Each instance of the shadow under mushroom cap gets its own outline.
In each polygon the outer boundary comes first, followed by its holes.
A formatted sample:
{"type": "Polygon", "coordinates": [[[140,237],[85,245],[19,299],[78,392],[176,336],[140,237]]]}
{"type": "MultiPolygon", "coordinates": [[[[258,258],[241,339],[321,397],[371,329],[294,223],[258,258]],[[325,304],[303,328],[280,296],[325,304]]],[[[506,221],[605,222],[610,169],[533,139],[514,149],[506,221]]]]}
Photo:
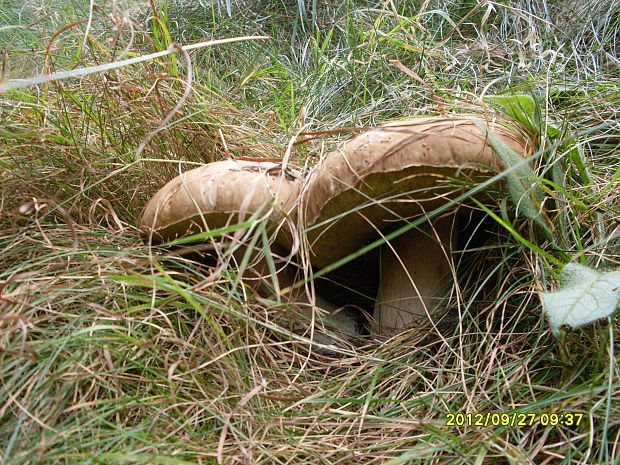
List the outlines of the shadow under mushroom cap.
{"type": "MultiPolygon", "coordinates": [[[[324,157],[315,169],[303,194],[301,207],[308,232],[312,263],[320,269],[355,251],[363,244],[404,217],[416,216],[431,211],[464,191],[466,183],[479,183],[501,167],[498,158],[482,132],[469,117],[434,117],[410,119],[393,123],[365,132],[324,157]]],[[[523,157],[532,149],[518,130],[496,122],[486,122],[486,126],[497,134],[502,141],[523,157]]]]}

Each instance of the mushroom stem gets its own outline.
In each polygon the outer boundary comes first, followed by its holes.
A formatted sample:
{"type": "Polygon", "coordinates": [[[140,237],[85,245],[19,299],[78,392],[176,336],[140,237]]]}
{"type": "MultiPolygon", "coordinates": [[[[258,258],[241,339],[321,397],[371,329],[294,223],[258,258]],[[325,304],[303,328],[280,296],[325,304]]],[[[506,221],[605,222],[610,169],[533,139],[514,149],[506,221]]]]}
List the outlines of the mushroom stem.
{"type": "Polygon", "coordinates": [[[381,255],[381,266],[379,286],[374,312],[374,317],[379,333],[391,335],[416,325],[431,314],[446,296],[452,284],[450,253],[456,242],[456,215],[450,215],[427,223],[418,230],[412,230],[389,241],[381,255]]]}

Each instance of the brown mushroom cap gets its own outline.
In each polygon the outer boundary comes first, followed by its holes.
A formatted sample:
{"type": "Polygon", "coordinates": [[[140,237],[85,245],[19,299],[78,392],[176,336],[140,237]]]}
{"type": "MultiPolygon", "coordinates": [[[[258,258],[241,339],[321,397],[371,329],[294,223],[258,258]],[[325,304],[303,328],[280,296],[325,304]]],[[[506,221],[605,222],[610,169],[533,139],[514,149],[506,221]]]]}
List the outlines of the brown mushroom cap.
{"type": "MultiPolygon", "coordinates": [[[[447,201],[446,197],[462,193],[453,182],[454,178],[477,182],[489,176],[490,171],[499,169],[500,163],[484,134],[469,117],[430,117],[399,121],[365,132],[324,157],[316,168],[302,197],[302,207],[305,224],[311,226],[308,231],[312,262],[315,266],[324,267],[352,253],[364,243],[402,217],[409,217],[431,211],[447,201]]],[[[506,144],[519,154],[527,154],[531,149],[517,131],[501,124],[487,121],[486,125],[506,144]]]]}
{"type": "Polygon", "coordinates": [[[269,219],[278,221],[291,212],[296,204],[300,189],[299,173],[295,170],[289,169],[282,170],[282,164],[264,161],[227,160],[211,163],[184,173],[176,177],[159,190],[147,204],[140,219],[141,229],[145,235],[152,235],[155,240],[166,241],[200,232],[224,227],[237,222],[242,213],[246,219],[265,205],[270,199],[274,198],[274,209],[269,219]]]}

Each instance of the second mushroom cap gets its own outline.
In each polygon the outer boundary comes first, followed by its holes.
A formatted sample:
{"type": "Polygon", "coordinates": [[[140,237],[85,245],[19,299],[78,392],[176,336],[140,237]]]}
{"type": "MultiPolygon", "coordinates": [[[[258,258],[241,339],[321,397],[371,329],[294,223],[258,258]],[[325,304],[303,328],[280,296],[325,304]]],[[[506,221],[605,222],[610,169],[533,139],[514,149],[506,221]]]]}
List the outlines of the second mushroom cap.
{"type": "Polygon", "coordinates": [[[268,212],[268,202],[273,201],[273,207],[269,219],[275,222],[294,212],[300,189],[299,171],[291,169],[283,169],[281,164],[266,161],[227,160],[215,162],[184,172],[169,182],[157,192],[144,208],[140,221],[143,234],[152,235],[157,240],[167,241],[204,231],[216,229],[235,223],[243,218],[247,219],[253,214],[260,211],[268,212]]]}

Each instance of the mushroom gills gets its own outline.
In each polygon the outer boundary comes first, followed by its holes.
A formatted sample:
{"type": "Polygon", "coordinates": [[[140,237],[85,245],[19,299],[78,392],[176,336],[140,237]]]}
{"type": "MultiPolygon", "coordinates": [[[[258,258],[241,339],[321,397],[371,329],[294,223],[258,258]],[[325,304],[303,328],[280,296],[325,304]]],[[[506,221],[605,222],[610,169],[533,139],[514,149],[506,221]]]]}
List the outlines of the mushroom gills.
{"type": "Polygon", "coordinates": [[[378,331],[390,335],[418,325],[432,314],[448,295],[453,283],[452,272],[451,251],[456,247],[456,215],[443,217],[421,226],[419,230],[413,229],[391,240],[383,246],[378,292],[374,312],[374,318],[378,331]]]}

